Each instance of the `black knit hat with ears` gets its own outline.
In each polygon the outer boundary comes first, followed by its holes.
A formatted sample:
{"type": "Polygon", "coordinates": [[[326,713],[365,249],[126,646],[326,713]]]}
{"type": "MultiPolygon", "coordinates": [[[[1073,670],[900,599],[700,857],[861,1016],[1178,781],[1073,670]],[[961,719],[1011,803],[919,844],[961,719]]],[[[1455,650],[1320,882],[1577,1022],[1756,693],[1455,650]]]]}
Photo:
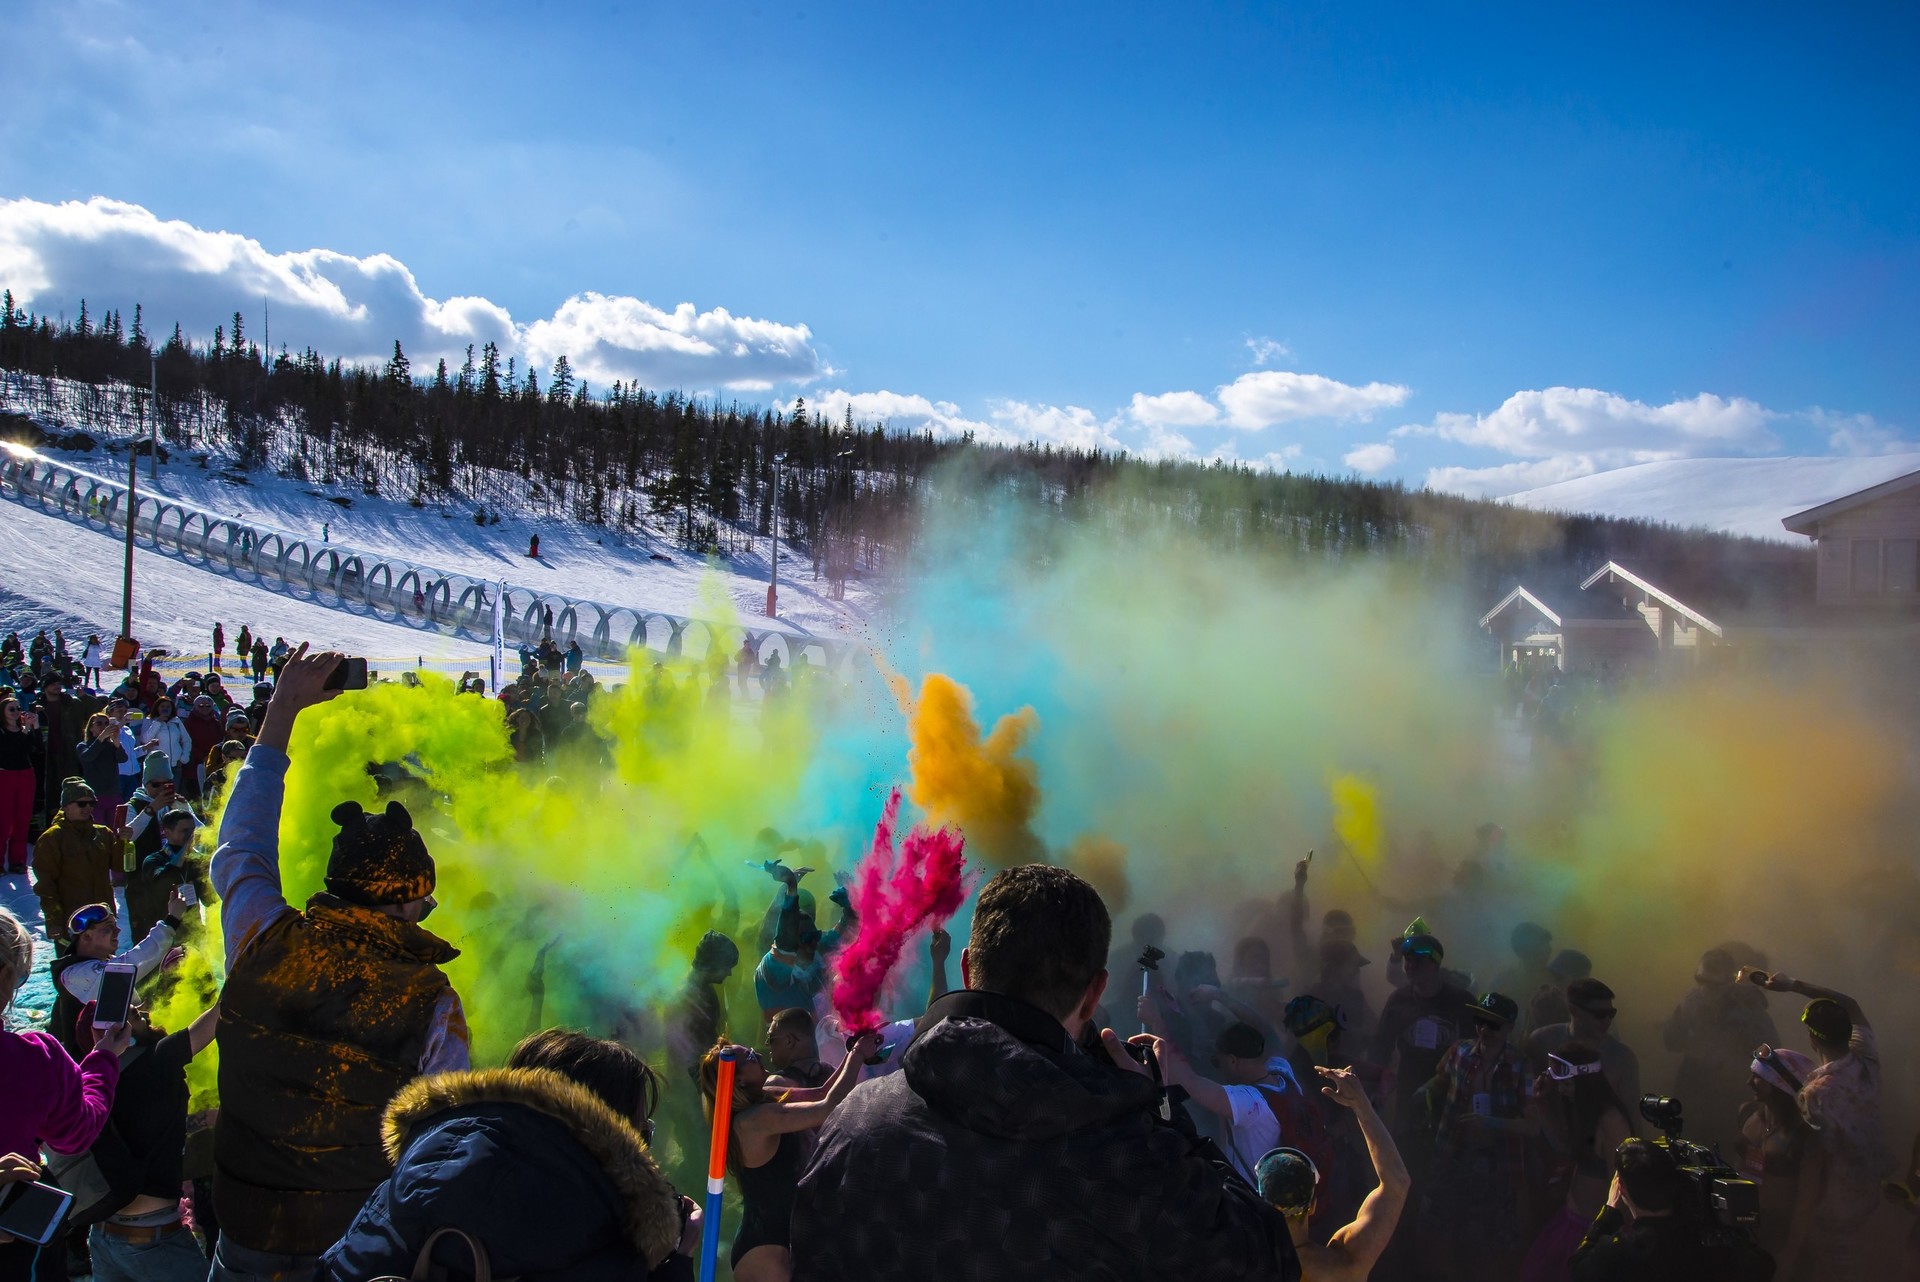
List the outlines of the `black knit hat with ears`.
{"type": "Polygon", "coordinates": [[[326,889],[339,898],[365,907],[399,905],[430,897],[436,883],[434,863],[405,806],[390,800],[383,812],[370,815],[355,801],[342,802],[331,813],[332,820],[342,828],[334,840],[325,878],[326,889]]]}

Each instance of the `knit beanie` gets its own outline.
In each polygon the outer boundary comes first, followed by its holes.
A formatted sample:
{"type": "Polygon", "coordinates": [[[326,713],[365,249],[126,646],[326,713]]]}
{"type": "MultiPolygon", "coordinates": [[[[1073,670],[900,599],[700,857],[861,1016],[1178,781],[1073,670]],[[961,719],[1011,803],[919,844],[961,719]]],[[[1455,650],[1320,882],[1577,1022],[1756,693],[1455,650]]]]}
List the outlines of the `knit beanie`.
{"type": "Polygon", "coordinates": [[[430,897],[435,885],[435,865],[404,804],[390,800],[382,813],[370,815],[355,801],[344,802],[334,808],[330,818],[342,828],[334,839],[325,877],[326,888],[336,896],[351,903],[370,907],[402,904],[430,897]]]}
{"type": "Polygon", "coordinates": [[[143,760],[141,771],[142,783],[148,784],[158,781],[171,781],[173,777],[172,767],[164,751],[157,749],[148,753],[143,760]]]}
{"type": "Polygon", "coordinates": [[[96,800],[96,794],[83,777],[67,777],[61,781],[60,803],[63,807],[79,801],[89,801],[96,800]]]}

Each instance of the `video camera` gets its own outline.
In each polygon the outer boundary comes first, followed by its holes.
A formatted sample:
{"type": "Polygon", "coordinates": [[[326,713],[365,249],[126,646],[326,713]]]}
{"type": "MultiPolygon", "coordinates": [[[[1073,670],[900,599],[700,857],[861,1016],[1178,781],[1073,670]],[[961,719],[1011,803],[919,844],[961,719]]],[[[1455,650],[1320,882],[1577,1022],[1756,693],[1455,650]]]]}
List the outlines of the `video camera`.
{"type": "Polygon", "coordinates": [[[1697,1241],[1707,1245],[1753,1244],[1752,1226],[1758,1217],[1758,1186],[1724,1162],[1716,1148],[1682,1139],[1683,1105],[1677,1098],[1649,1094],[1639,1097],[1640,1115],[1663,1134],[1652,1142],[1670,1154],[1678,1171],[1679,1183],[1674,1210],[1675,1218],[1690,1227],[1697,1241]]]}

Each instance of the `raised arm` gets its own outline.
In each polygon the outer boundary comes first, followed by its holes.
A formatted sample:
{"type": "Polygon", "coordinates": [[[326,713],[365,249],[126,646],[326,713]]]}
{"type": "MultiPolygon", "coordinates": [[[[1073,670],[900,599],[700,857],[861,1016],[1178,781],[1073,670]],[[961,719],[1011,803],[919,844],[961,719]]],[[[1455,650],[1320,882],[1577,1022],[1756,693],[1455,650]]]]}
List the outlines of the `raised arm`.
{"type": "Polygon", "coordinates": [[[1339,1255],[1337,1276],[1365,1279],[1392,1238],[1412,1186],[1410,1175],[1385,1125],[1351,1071],[1315,1067],[1323,1082],[1322,1093],[1355,1113],[1378,1183],[1363,1201],[1353,1220],[1334,1232],[1326,1249],[1339,1255]]]}
{"type": "Polygon", "coordinates": [[[1835,1001],[1845,1008],[1854,1026],[1862,1028],[1871,1028],[1870,1023],[1858,1002],[1846,994],[1786,976],[1784,973],[1777,972],[1768,976],[1763,986],[1770,992],[1790,992],[1814,1000],[1823,999],[1835,1001]]]}
{"type": "Polygon", "coordinates": [[[220,900],[227,969],[255,937],[282,914],[293,911],[284,898],[278,864],[278,831],[289,762],[288,751],[294,722],[305,708],[330,700],[337,692],[326,690],[326,681],[344,657],[332,652],[309,656],[305,643],[289,659],[265,713],[259,736],[234,780],[221,821],[219,841],[210,869],[214,888],[220,900]]]}
{"type": "Polygon", "coordinates": [[[1232,1099],[1223,1085],[1201,1075],[1182,1052],[1172,1042],[1165,1042],[1162,1048],[1162,1069],[1165,1082],[1168,1086],[1179,1086],[1185,1089],[1194,1102],[1211,1113],[1230,1119],[1233,1115],[1232,1099]]]}
{"type": "Polygon", "coordinates": [[[932,972],[927,1001],[928,1006],[949,991],[949,979],[947,965],[951,949],[951,936],[945,929],[935,926],[929,940],[929,956],[932,972]]]}
{"type": "Polygon", "coordinates": [[[734,1118],[735,1131],[741,1135],[769,1136],[814,1129],[824,1124],[830,1114],[859,1081],[865,1060],[876,1052],[881,1043],[878,1032],[868,1032],[857,1039],[818,1099],[805,1100],[778,1100],[756,1105],[734,1118]]]}

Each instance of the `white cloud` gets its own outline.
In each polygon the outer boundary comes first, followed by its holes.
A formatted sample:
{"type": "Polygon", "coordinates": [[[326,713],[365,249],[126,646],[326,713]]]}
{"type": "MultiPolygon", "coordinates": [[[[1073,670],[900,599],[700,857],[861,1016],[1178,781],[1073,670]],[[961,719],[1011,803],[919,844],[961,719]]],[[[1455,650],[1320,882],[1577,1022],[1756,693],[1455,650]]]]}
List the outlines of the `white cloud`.
{"type": "Polygon", "coordinates": [[[1135,421],[1148,426],[1188,427],[1212,424],[1219,418],[1219,409],[1201,394],[1191,391],[1175,391],[1151,396],[1136,392],[1132,397],[1128,412],[1135,421]]]}
{"type": "Polygon", "coordinates": [[[1291,357],[1293,353],[1288,344],[1263,336],[1246,338],[1245,343],[1256,366],[1262,366],[1291,357]]]}
{"type": "Polygon", "coordinates": [[[995,403],[990,412],[992,419],[1021,440],[1032,440],[1083,450],[1098,449],[1114,453],[1129,448],[1115,436],[1116,419],[1100,420],[1090,410],[1075,406],[1034,405],[1017,401],[1006,400],[995,403]]]}
{"type": "Polygon", "coordinates": [[[1429,424],[1400,428],[1393,434],[1431,436],[1464,444],[1486,447],[1527,458],[1544,458],[1566,453],[1624,452],[1626,461],[1637,462],[1684,456],[1702,448],[1760,450],[1776,444],[1766,425],[1778,416],[1746,398],[1724,398],[1707,393],[1657,406],[1589,388],[1552,387],[1515,393],[1489,415],[1441,413],[1429,424]]]}
{"type": "MultiPolygon", "coordinates": [[[[812,415],[832,421],[840,421],[850,406],[855,422],[884,424],[898,431],[916,432],[930,431],[939,438],[959,437],[971,431],[978,441],[995,444],[1018,444],[1023,439],[995,424],[967,417],[955,402],[934,400],[915,394],[902,394],[884,390],[856,393],[831,388],[806,398],[812,415]]],[[[794,402],[787,402],[781,408],[791,414],[794,402]]]]}
{"type": "Polygon", "coordinates": [[[808,327],[733,316],[723,308],[698,313],[692,303],[681,303],[670,313],[633,297],[611,297],[591,292],[566,300],[550,319],[535,321],[524,330],[523,343],[528,359],[545,368],[564,353],[577,373],[604,386],[617,379],[659,387],[723,386],[743,390],[767,390],[777,383],[804,383],[822,373],[808,327]]]}
{"type": "Polygon", "coordinates": [[[1480,498],[1498,497],[1592,474],[1618,464],[1602,465],[1589,455],[1564,455],[1546,459],[1517,462],[1482,468],[1453,466],[1433,468],[1428,471],[1424,484],[1429,489],[1480,498]]]}
{"type": "Polygon", "coordinates": [[[1149,460],[1191,460],[1197,456],[1196,446],[1187,436],[1164,427],[1156,426],[1149,429],[1146,440],[1133,452],[1139,456],[1149,460]]]}
{"type": "Polygon", "coordinates": [[[1915,442],[1903,438],[1899,430],[1880,423],[1870,414],[1843,414],[1816,407],[1806,414],[1816,427],[1827,433],[1827,446],[1837,454],[1863,456],[1905,452],[1915,449],[1915,442]]]}
{"type": "Polygon", "coordinates": [[[1397,462],[1397,452],[1392,444],[1383,442],[1360,445],[1343,455],[1343,463],[1349,468],[1362,474],[1373,474],[1384,470],[1397,462]]]}
{"type": "Polygon", "coordinates": [[[637,299],[587,294],[569,299],[549,318],[519,327],[505,308],[481,297],[428,298],[406,265],[386,254],[357,257],[323,249],[273,253],[251,238],[159,218],[141,206],[99,197],[59,204],[0,198],[0,282],[13,290],[19,305],[71,312],[86,297],[95,313],[117,306],[130,321],[135,302],[144,304],[148,328],[163,335],[176,320],[195,338],[206,339],[237,310],[245,315],[250,339],[262,341],[261,304],[270,308],[273,341],[296,350],[306,346],[353,361],[384,362],[397,338],[421,370],[442,355],[457,363],[467,345],[492,342],[543,369],[564,352],[578,373],[603,386],[619,377],[658,387],[766,389],[777,383],[804,383],[825,373],[807,327],[733,316],[722,308],[701,312],[685,302],[668,312],[637,299]]]}
{"type": "Polygon", "coordinates": [[[1404,403],[1411,393],[1408,387],[1375,382],[1362,386],[1348,385],[1320,375],[1271,370],[1246,373],[1217,391],[1217,398],[1226,411],[1226,425],[1245,430],[1258,430],[1284,422],[1316,418],[1366,421],[1380,410],[1404,403]]]}

